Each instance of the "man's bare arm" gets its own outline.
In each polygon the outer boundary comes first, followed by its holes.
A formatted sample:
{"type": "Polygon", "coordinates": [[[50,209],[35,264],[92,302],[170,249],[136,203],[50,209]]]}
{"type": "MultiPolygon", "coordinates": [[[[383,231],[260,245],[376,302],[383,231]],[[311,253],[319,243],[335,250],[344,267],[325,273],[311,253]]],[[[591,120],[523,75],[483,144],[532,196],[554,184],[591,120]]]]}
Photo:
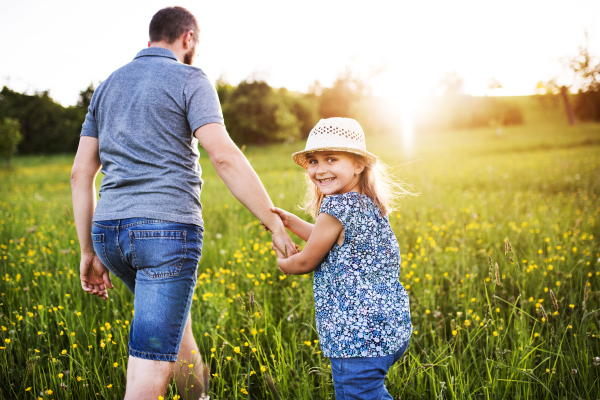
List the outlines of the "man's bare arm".
{"type": "Polygon", "coordinates": [[[96,204],[95,179],[101,167],[98,139],[82,135],[78,148],[71,174],[71,182],[74,218],[81,251],[80,276],[82,287],[88,293],[107,299],[107,288],[112,288],[109,272],[99,260],[94,250],[91,234],[93,216],[96,204]]]}
{"type": "Polygon", "coordinates": [[[239,201],[273,233],[273,243],[283,252],[287,251],[290,255],[296,253],[295,247],[288,235],[279,216],[269,210],[274,206],[262,183],[244,155],[230,138],[223,125],[215,123],[211,123],[198,128],[194,134],[208,154],[211,161],[217,173],[234,196],[239,201]]]}

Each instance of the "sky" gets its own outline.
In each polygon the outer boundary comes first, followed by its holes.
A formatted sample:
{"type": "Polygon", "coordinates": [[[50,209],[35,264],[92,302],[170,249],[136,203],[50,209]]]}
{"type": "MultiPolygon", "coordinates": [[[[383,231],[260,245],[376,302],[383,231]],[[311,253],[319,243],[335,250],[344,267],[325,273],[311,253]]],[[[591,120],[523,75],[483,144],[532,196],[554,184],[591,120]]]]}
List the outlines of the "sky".
{"type": "Polygon", "coordinates": [[[116,69],[132,60],[138,51],[147,47],[149,22],[155,12],[166,6],[181,5],[196,15],[201,27],[200,55],[195,64],[203,70],[213,82],[222,77],[234,85],[249,77],[264,78],[270,85],[306,92],[316,80],[328,87],[347,66],[369,82],[375,95],[395,100],[408,108],[412,102],[429,94],[446,72],[455,71],[465,80],[464,90],[469,94],[522,95],[532,94],[538,81],[558,77],[561,83],[568,85],[573,81],[560,58],[576,55],[587,29],[592,52],[600,57],[600,0],[542,1],[533,0],[473,1],[347,1],[307,0],[300,2],[268,1],[181,1],[177,3],[150,0],[92,1],[70,0],[0,0],[0,84],[21,92],[31,93],[48,89],[53,98],[65,106],[76,104],[79,93],[91,83],[98,84],[116,69]],[[491,77],[497,79],[504,88],[491,92],[486,88],[491,77]]]}

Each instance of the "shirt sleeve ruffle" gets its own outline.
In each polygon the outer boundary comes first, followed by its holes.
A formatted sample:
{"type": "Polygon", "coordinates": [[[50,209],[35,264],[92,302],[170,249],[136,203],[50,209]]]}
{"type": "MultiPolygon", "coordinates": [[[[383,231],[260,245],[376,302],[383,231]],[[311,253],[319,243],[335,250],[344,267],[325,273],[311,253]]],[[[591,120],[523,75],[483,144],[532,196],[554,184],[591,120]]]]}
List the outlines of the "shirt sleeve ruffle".
{"type": "Polygon", "coordinates": [[[322,201],[319,214],[324,213],[331,215],[341,222],[345,230],[347,230],[349,219],[352,213],[352,209],[354,206],[355,200],[350,197],[348,192],[343,194],[327,196],[322,201]]]}

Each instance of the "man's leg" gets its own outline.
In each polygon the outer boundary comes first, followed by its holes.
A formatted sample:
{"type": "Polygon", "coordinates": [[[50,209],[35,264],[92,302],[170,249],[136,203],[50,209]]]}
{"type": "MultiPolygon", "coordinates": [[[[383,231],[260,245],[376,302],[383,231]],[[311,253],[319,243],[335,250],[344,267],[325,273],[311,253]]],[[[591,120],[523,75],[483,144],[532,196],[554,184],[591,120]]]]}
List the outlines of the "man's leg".
{"type": "Polygon", "coordinates": [[[188,316],[184,333],[178,355],[178,360],[173,369],[174,378],[177,383],[178,392],[183,400],[199,399],[203,390],[201,378],[203,362],[192,332],[191,312],[188,316]],[[192,368],[189,367],[190,364],[194,364],[192,368]]]}
{"type": "MultiPolygon", "coordinates": [[[[151,221],[151,223],[134,225],[129,228],[125,254],[131,253],[136,269],[134,308],[135,315],[131,324],[129,347],[130,361],[128,366],[126,400],[137,398],[157,400],[159,396],[165,396],[166,388],[171,378],[179,379],[172,373],[181,371],[184,377],[194,378],[194,374],[190,374],[189,364],[197,364],[192,357],[199,358],[198,349],[192,334],[190,312],[202,240],[201,229],[195,226],[166,222],[151,221]],[[180,361],[186,361],[183,369],[180,361]]],[[[179,394],[184,400],[186,378],[182,378],[183,386],[179,394]]],[[[192,380],[189,385],[195,384],[193,389],[199,392],[203,389],[192,380]]],[[[199,377],[201,368],[193,366],[193,370],[199,377]]]]}
{"type": "Polygon", "coordinates": [[[174,362],[160,361],[156,361],[139,358],[130,355],[127,368],[127,385],[126,389],[125,400],[156,400],[160,396],[164,396],[166,391],[167,385],[172,374],[174,362]]]}

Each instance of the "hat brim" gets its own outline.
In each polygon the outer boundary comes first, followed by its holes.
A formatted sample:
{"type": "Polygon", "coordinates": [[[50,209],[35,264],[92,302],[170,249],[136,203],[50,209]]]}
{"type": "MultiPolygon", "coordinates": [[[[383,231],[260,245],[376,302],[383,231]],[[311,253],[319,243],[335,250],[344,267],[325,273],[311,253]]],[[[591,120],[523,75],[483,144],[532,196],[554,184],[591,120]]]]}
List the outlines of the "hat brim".
{"type": "Polygon", "coordinates": [[[377,157],[370,152],[354,148],[346,147],[324,147],[320,148],[316,148],[302,151],[291,154],[293,159],[297,164],[306,169],[308,166],[308,161],[306,155],[311,153],[325,151],[336,151],[347,152],[359,155],[364,157],[370,165],[377,163],[377,157]]]}

